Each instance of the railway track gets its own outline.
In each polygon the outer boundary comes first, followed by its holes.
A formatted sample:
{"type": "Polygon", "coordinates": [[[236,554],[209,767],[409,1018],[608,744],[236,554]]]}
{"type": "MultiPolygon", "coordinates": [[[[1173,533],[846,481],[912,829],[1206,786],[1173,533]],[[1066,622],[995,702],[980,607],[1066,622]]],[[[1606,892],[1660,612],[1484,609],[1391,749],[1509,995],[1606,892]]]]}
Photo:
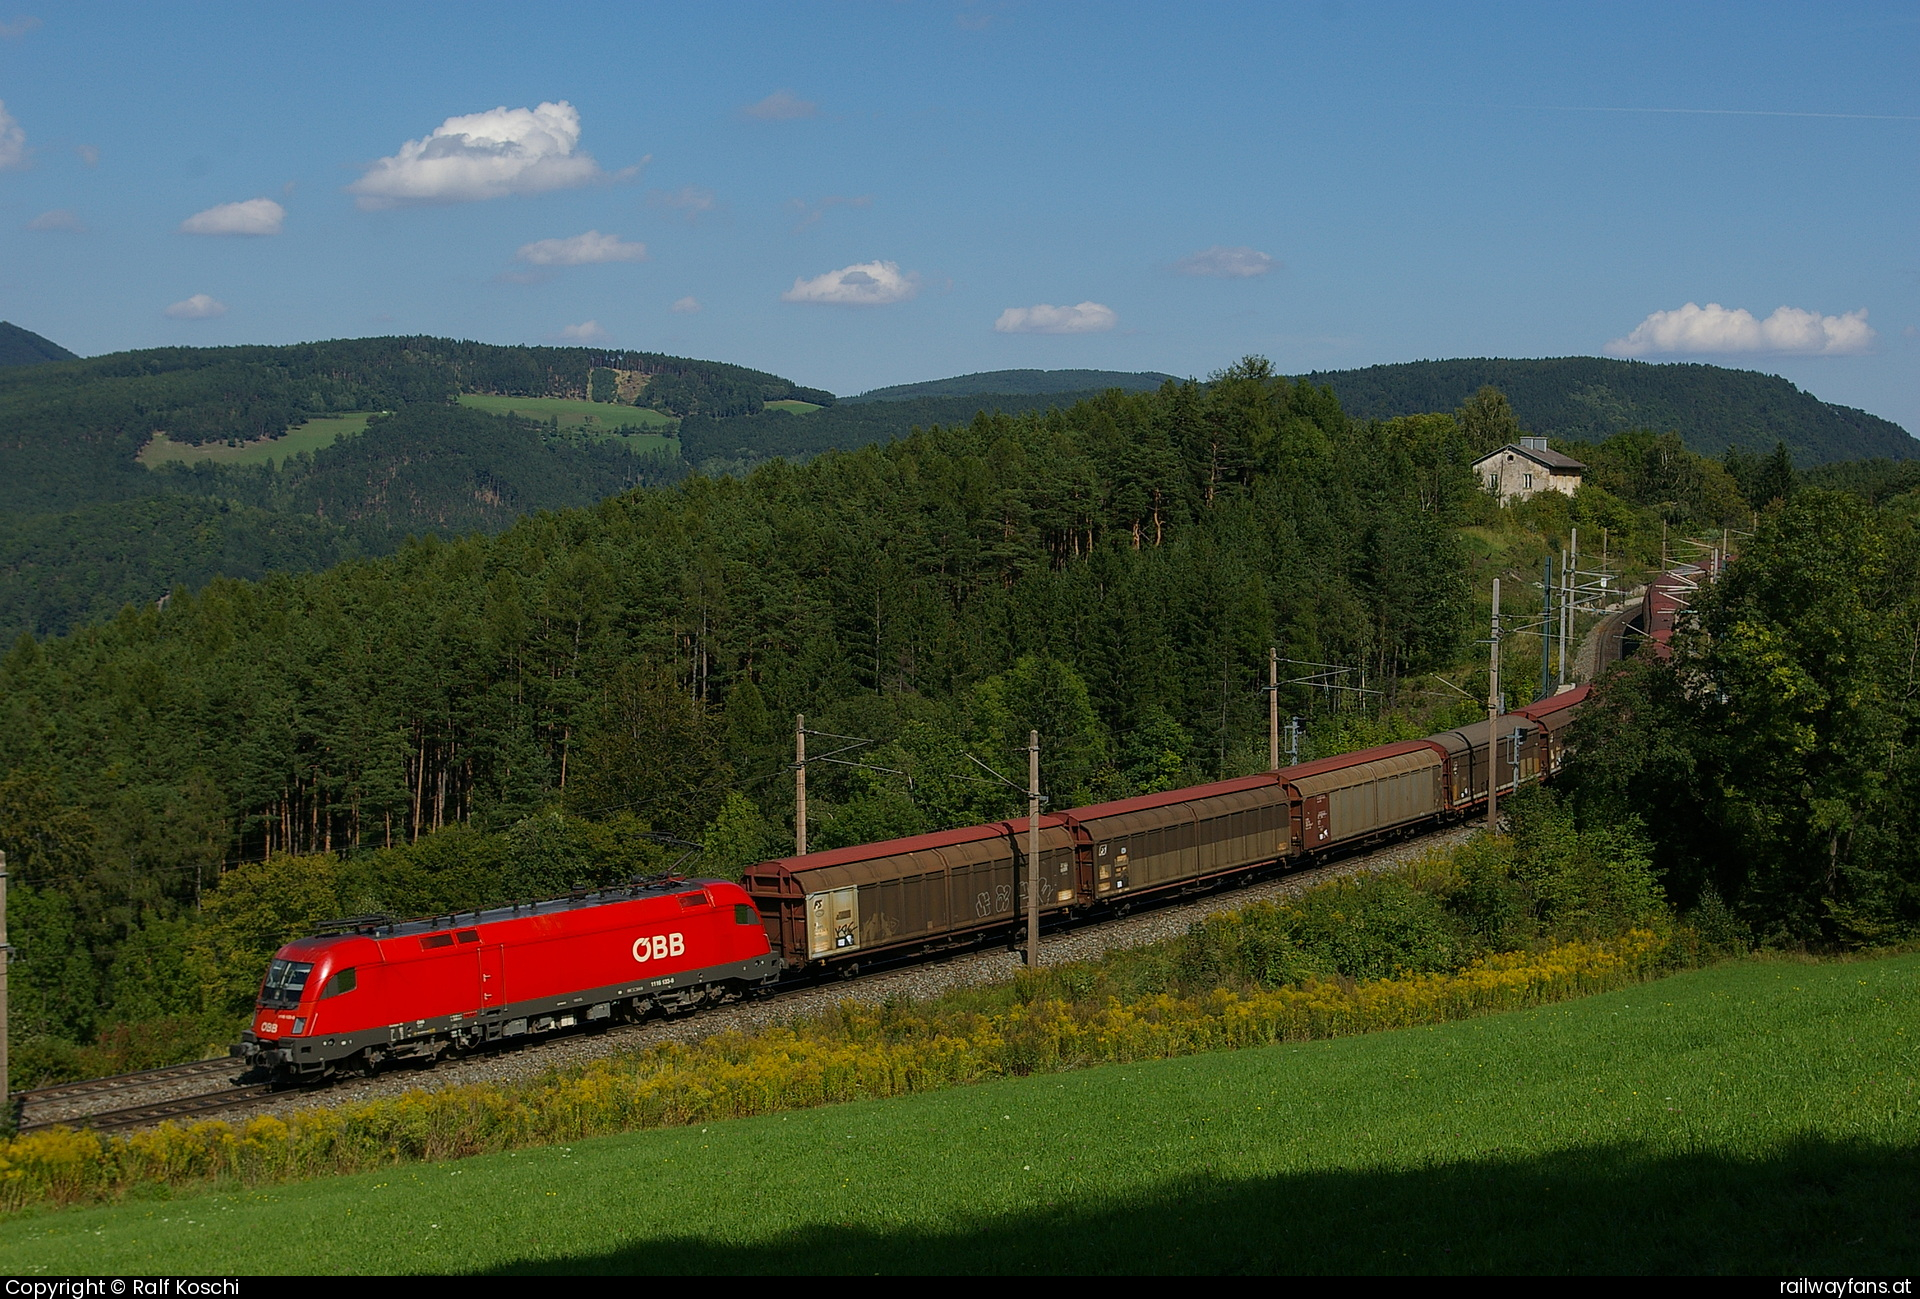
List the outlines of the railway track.
{"type": "MultiPolygon", "coordinates": [[[[33,1089],[15,1096],[22,1134],[63,1125],[105,1132],[129,1131],[175,1119],[255,1109],[326,1089],[326,1085],[292,1088],[261,1084],[233,1085],[209,1091],[175,1094],[113,1109],[73,1111],[94,1099],[119,1099],[211,1079],[239,1066],[223,1058],[33,1089]]],[[[1367,869],[1382,847],[1373,844],[1305,868],[1278,866],[1231,881],[1218,881],[1199,890],[1174,893],[1134,913],[1135,921],[1154,915],[1172,917],[1251,884],[1296,878],[1303,884],[1367,869]]],[[[984,949],[976,946],[923,957],[906,955],[874,965],[853,978],[790,983],[755,999],[760,1005],[819,993],[824,986],[846,986],[981,954],[984,949]]],[[[1590,673],[1600,666],[1610,640],[1617,658],[1626,622],[1639,608],[1636,591],[1586,636],[1578,658],[1590,673]]],[[[1123,913],[1092,918],[1050,931],[1056,937],[1125,927],[1128,917],[1123,913]]],[[[509,1056],[579,1041],[579,1033],[531,1040],[486,1052],[490,1056],[509,1056]]],[[[406,1069],[405,1074],[425,1074],[449,1066],[474,1063],[475,1056],[441,1057],[430,1064],[406,1069]]],[[[1440,826],[1402,840],[1401,844],[1441,839],[1460,830],[1459,826],[1440,826]]],[[[719,1030],[730,1026],[727,1008],[714,1008],[695,1017],[719,1030]]],[[[629,1039],[643,1025],[627,1024],[595,1035],[629,1039]]],[[[1091,952],[1061,951],[1053,959],[1084,959],[1091,952]]],[[[1169,935],[1139,936],[1133,944],[1169,935]]],[[[654,1028],[674,1021],[653,1021],[654,1028]]]]}
{"type": "Polygon", "coordinates": [[[233,1061],[223,1058],[214,1059],[50,1086],[17,1093],[16,1098],[25,1107],[78,1099],[99,1095],[122,1095],[185,1079],[212,1076],[235,1069],[233,1061]]]}
{"type": "Polygon", "coordinates": [[[40,1130],[93,1115],[141,1108],[122,1104],[106,1111],[95,1107],[102,1103],[124,1102],[145,1093],[172,1091],[171,1095],[151,1098],[149,1105],[175,1100],[182,1085],[205,1084],[236,1071],[234,1062],[225,1057],[43,1087],[17,1093],[13,1098],[20,1133],[40,1130]]]}
{"type": "Polygon", "coordinates": [[[85,1128],[98,1132],[126,1131],[154,1125],[172,1119],[187,1118],[229,1110],[251,1108],[257,1103],[271,1099],[281,1090],[269,1084],[235,1086],[112,1110],[94,1112],[71,1119],[56,1119],[38,1123],[23,1123],[18,1130],[23,1134],[64,1126],[85,1128]]]}
{"type": "MultiPolygon", "coordinates": [[[[246,1084],[158,1097],[141,1103],[76,1112],[66,1110],[97,1098],[120,1100],[142,1091],[161,1090],[234,1072],[238,1063],[225,1058],[59,1085],[20,1094],[20,1134],[64,1126],[106,1133],[131,1131],[165,1122],[222,1114],[232,1116],[344,1087],[357,1089],[368,1080],[348,1078],[302,1087],[246,1084]]],[[[785,984],[742,1003],[711,1008],[695,1014],[616,1025],[592,1034],[571,1033],[520,1041],[475,1054],[445,1055],[429,1064],[396,1067],[382,1073],[380,1081],[397,1083],[475,1064],[580,1044],[583,1037],[610,1037],[610,1050],[634,1049],[638,1042],[619,1042],[655,1029],[702,1023],[717,1032],[733,1026],[729,1012],[751,1006],[763,1015],[779,1003],[850,993],[859,985],[1008,948],[1005,942],[955,948],[937,955],[903,954],[872,965],[849,977],[837,974],[785,984]]],[[[1388,844],[1351,852],[1313,866],[1278,867],[1233,881],[1218,881],[1137,906],[1129,913],[1092,918],[1046,929],[1047,946],[1160,916],[1171,918],[1240,892],[1244,886],[1297,878],[1303,883],[1367,869],[1377,853],[1457,833],[1457,827],[1441,827],[1388,844]]],[[[1084,958],[1081,953],[1058,951],[1049,962],[1084,958]]]]}

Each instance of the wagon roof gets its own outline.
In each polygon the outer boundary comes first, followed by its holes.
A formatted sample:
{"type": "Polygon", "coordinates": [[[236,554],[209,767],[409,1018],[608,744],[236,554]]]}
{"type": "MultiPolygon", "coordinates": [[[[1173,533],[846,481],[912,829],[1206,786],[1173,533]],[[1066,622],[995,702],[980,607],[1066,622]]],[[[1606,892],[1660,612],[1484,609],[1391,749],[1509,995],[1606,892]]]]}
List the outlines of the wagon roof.
{"type": "Polygon", "coordinates": [[[1416,753],[1425,750],[1436,750],[1440,747],[1431,739],[1419,739],[1399,742],[1317,760],[1282,770],[1279,775],[1284,782],[1291,783],[1304,778],[1342,770],[1369,762],[1416,753]]]}
{"type": "Polygon", "coordinates": [[[1583,703],[1592,691],[1589,685],[1581,685],[1573,689],[1567,690],[1514,711],[1537,720],[1583,703]]]}
{"type": "Polygon", "coordinates": [[[1198,799],[1270,787],[1276,783],[1274,773],[1264,773],[1197,786],[1157,792],[1070,810],[1065,815],[1073,821],[1084,821],[1161,808],[1198,799]]]}
{"type": "MultiPolygon", "coordinates": [[[[793,872],[843,865],[879,858],[902,855],[1006,836],[1010,826],[1024,830],[1026,822],[1024,818],[1016,822],[997,822],[914,836],[815,852],[772,860],[763,864],[793,872]]],[[[1043,824],[1054,817],[1042,816],[1043,824]]]]}

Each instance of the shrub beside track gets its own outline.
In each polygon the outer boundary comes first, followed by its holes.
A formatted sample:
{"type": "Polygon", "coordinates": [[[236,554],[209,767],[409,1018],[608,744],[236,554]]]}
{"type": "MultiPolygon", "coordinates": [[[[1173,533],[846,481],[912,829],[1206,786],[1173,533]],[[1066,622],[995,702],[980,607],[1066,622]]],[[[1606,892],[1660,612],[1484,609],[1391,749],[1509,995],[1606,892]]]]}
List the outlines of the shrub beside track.
{"type": "Polygon", "coordinates": [[[109,1198],[141,1186],[187,1186],[231,1179],[256,1183],[546,1144],[623,1131],[921,1092],[1011,1075],[1398,1028],[1565,1000],[1639,981],[1657,969],[1670,944],[1650,932],[1636,931],[1617,943],[1564,943],[1537,954],[1515,953],[1485,958],[1458,972],[1354,982],[1327,979],[1261,993],[1150,997],[1131,1004],[1090,1005],[1043,994],[992,1016],[963,1011],[945,1015],[845,1003],[838,1014],[751,1035],[721,1034],[695,1044],[665,1044],[620,1062],[602,1061],[578,1073],[519,1087],[464,1086],[279,1118],[163,1126],[124,1137],[63,1129],[27,1134],[0,1147],[0,1204],[8,1209],[109,1198]]]}

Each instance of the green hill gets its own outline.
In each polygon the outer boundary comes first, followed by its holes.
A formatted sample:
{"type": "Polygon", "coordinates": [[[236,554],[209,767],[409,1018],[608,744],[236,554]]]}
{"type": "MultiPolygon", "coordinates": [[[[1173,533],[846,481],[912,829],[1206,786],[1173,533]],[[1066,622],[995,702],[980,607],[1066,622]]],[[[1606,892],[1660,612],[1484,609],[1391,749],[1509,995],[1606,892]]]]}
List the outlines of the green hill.
{"type": "Polygon", "coordinates": [[[174,464],[150,473],[151,493],[54,512],[0,515],[0,645],[9,644],[23,631],[47,637],[111,615],[125,603],[152,602],[178,584],[195,589],[216,576],[248,578],[326,568],[348,557],[389,552],[410,534],[498,533],[526,513],[592,504],[635,486],[675,482],[682,472],[673,461],[633,453],[618,439],[455,406],[418,404],[368,420],[365,432],[273,465],[174,464]]]}
{"type": "MultiPolygon", "coordinates": [[[[1014,414],[1066,408],[1105,389],[1157,389],[1169,375],[1088,370],[1007,370],[884,388],[848,400],[748,367],[647,353],[495,345],[426,337],[343,340],[276,347],[164,348],[79,359],[27,330],[0,325],[0,447],[0,637],[26,629],[47,635],[206,576],[320,567],[352,553],[382,553],[410,532],[498,531],[520,513],[588,503],[640,482],[670,482],[690,468],[733,472],[774,457],[797,459],[894,440],[918,427],[967,425],[981,412],[1014,414]],[[383,428],[301,455],[287,430],[399,411],[383,428]],[[139,454],[163,432],[171,449],[221,447],[215,463],[149,469],[139,454]],[[534,414],[533,420],[439,417],[455,400],[534,414]],[[638,420],[679,437],[679,464],[665,438],[609,438],[614,426],[638,420]],[[200,503],[139,504],[163,496],[194,496],[200,503]]],[[[1803,466],[1878,457],[1890,462],[1920,459],[1920,445],[1889,421],[1816,400],[1780,378],[1716,367],[1570,358],[1425,362],[1312,375],[1360,419],[1453,409],[1484,383],[1503,388],[1527,428],[1590,443],[1632,426],[1679,430],[1691,448],[1716,456],[1730,445],[1766,452],[1783,440],[1803,466]]],[[[1905,482],[1890,466],[1874,481],[1905,482]]]]}
{"type": "Polygon", "coordinates": [[[1730,446],[1763,453],[1784,441],[1799,467],[1869,458],[1920,459],[1920,443],[1898,424],[1859,410],[1823,402],[1780,377],[1704,364],[1662,364],[1588,357],[1535,360],[1473,359],[1426,361],[1308,374],[1313,383],[1331,385],[1349,414],[1360,419],[1382,419],[1425,412],[1454,410],[1483,385],[1492,385],[1506,394],[1521,424],[1530,431],[1571,441],[1597,442],[1630,428],[1679,432],[1689,449],[1717,457],[1730,446]]]}
{"type": "MultiPolygon", "coordinates": [[[[1800,467],[1847,461],[1920,459],[1920,444],[1897,424],[1856,409],[1823,402],[1779,377],[1702,364],[1653,364],[1596,357],[1540,360],[1476,359],[1419,362],[1307,374],[1308,381],[1333,388],[1347,414],[1363,421],[1454,409],[1485,384],[1503,390],[1526,429],[1570,441],[1597,443],[1628,429],[1678,431],[1693,451],[1718,457],[1730,446],[1765,454],[1783,441],[1800,467]]],[[[798,421],[785,421],[775,411],[691,421],[683,432],[683,453],[691,465],[740,466],[774,456],[802,456],[889,440],[928,425],[966,423],[980,410],[1015,413],[1066,406],[1110,387],[1134,391],[1156,388],[1171,376],[1153,372],[1015,370],[985,373],[872,390],[798,421]]]]}
{"type": "Polygon", "coordinates": [[[695,416],[682,420],[680,431],[682,455],[689,465],[711,469],[742,467],[775,457],[802,458],[831,450],[846,450],[903,437],[916,428],[968,424],[979,412],[1014,414],[1068,407],[1098,394],[1098,390],[1035,394],[989,394],[965,396],[929,396],[887,401],[846,401],[802,416],[771,408],[756,414],[713,419],[695,416]]]}
{"type": "Polygon", "coordinates": [[[846,404],[926,398],[1007,395],[1027,396],[1073,394],[1102,391],[1113,387],[1132,392],[1155,389],[1175,376],[1154,372],[1115,372],[1096,370],[1052,370],[1025,369],[975,373],[951,378],[879,388],[843,400],[846,404]]]}
{"type": "Polygon", "coordinates": [[[155,432],[183,445],[273,439],[309,418],[446,403],[462,392],[529,398],[619,398],[675,418],[691,415],[733,416],[760,411],[767,401],[833,402],[833,396],[747,367],[653,354],[576,348],[508,347],[425,337],[343,340],[275,347],[171,348],[112,354],[55,366],[18,366],[0,371],[0,510],[42,513],[152,494],[159,487],[136,457],[155,432]]]}
{"type": "Polygon", "coordinates": [[[43,337],[9,322],[0,321],[0,367],[29,366],[52,362],[78,359],[75,354],[43,337]]]}

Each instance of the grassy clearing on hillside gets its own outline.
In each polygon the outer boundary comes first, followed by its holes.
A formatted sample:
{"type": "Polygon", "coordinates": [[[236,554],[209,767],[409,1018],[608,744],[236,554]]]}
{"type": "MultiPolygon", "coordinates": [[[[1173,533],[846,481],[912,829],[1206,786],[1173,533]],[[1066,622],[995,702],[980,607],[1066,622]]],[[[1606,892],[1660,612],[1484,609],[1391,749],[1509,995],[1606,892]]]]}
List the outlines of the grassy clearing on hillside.
{"type": "Polygon", "coordinates": [[[341,438],[354,436],[364,431],[371,414],[361,414],[311,419],[277,438],[255,440],[232,446],[222,443],[195,445],[174,442],[163,433],[155,434],[138,455],[139,462],[151,470],[171,461],[190,463],[204,461],[232,465],[260,465],[280,461],[302,452],[314,452],[329,446],[341,438]]]}
{"type": "Polygon", "coordinates": [[[785,400],[768,401],[764,403],[764,408],[770,410],[783,410],[793,414],[800,415],[809,414],[822,409],[820,405],[795,399],[785,400]]]}
{"type": "Polygon", "coordinates": [[[562,427],[610,431],[621,428],[667,433],[678,423],[671,417],[649,408],[576,399],[511,397],[482,394],[462,394],[458,399],[461,405],[493,414],[514,414],[543,421],[556,417],[562,427]]]}
{"type": "Polygon", "coordinates": [[[925,1095],[661,1131],[252,1191],[196,1195],[21,1217],[0,1225],[9,1272],[24,1273],[292,1272],[1594,1272],[1904,1273],[1920,1262],[1920,1101],[1911,1006],[1920,987],[1920,955],[1849,963],[1738,962],[1584,1000],[1430,1028],[1017,1079],[925,1095]]]}

